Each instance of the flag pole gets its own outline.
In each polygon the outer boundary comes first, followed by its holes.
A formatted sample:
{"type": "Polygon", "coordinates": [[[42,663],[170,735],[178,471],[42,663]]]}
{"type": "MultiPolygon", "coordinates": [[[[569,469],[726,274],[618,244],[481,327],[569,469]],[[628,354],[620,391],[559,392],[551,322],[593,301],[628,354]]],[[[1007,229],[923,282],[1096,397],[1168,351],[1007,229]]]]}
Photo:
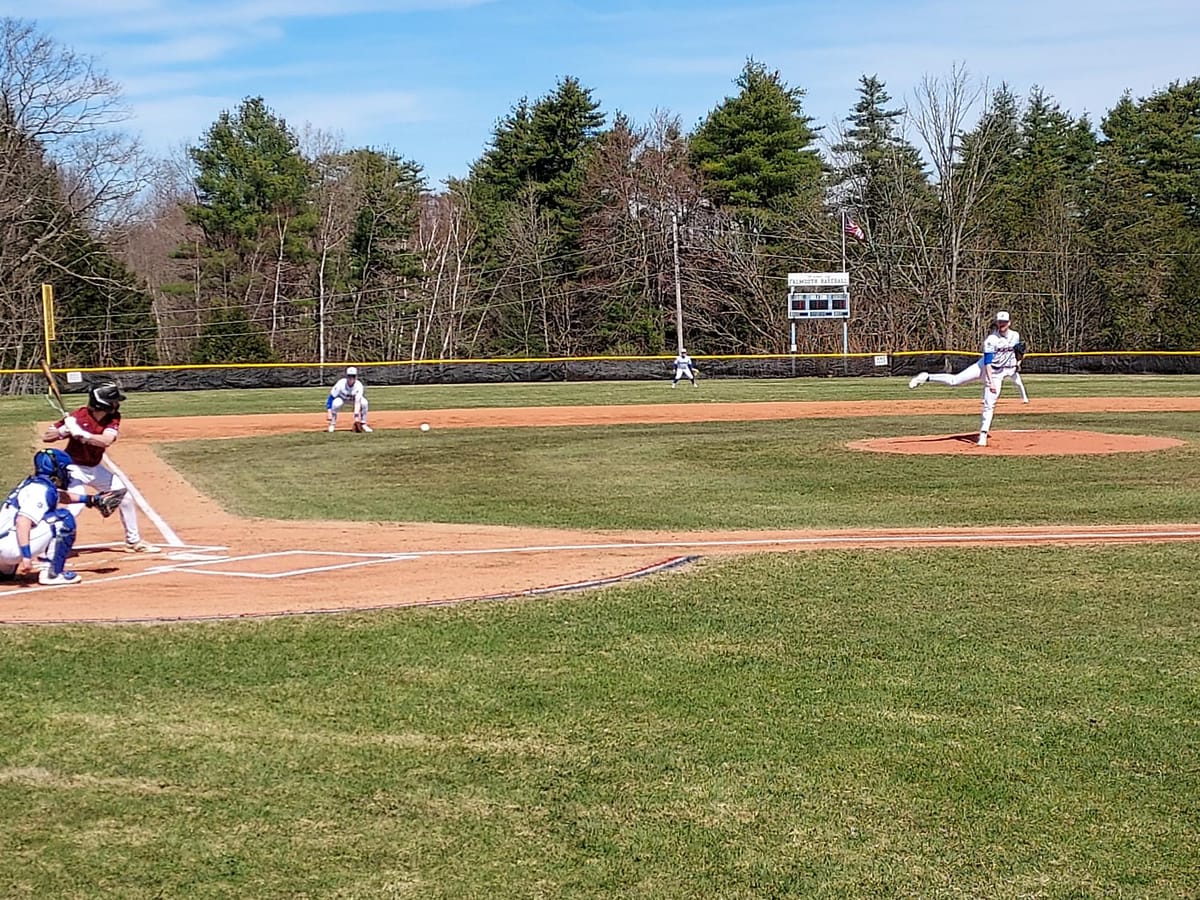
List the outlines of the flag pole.
{"type": "Polygon", "coordinates": [[[846,213],[844,209],[841,210],[841,270],[843,273],[847,271],[846,266],[846,213]]]}

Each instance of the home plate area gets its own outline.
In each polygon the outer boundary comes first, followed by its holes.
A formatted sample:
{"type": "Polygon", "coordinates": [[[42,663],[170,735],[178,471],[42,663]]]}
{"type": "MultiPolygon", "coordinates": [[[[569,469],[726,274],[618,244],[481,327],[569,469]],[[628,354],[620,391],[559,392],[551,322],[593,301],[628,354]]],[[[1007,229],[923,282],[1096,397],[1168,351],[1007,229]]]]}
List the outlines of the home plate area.
{"type": "Polygon", "coordinates": [[[69,565],[84,577],[81,587],[42,587],[34,581],[0,587],[0,624],[135,623],[194,621],[369,610],[530,596],[596,587],[671,569],[696,559],[652,543],[508,542],[513,536],[506,529],[494,535],[466,532],[401,536],[396,529],[365,526],[353,529],[361,550],[317,549],[346,534],[348,525],[288,524],[286,530],[304,530],[317,546],[306,548],[287,543],[283,533],[257,534],[256,546],[235,548],[172,539],[155,554],[129,554],[109,543],[79,546],[69,565]]]}

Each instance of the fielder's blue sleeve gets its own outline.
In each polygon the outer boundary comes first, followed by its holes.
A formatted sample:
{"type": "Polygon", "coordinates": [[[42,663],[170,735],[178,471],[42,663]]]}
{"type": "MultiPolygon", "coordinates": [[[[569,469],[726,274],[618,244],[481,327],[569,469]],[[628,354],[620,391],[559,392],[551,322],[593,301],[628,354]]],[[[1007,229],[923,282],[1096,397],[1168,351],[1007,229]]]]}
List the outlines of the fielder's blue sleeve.
{"type": "Polygon", "coordinates": [[[331,410],[333,401],[334,398],[332,394],[327,396],[326,409],[331,410]]]}
{"type": "Polygon", "coordinates": [[[983,364],[988,365],[992,364],[995,354],[994,352],[985,352],[983,355],[983,364]]]}

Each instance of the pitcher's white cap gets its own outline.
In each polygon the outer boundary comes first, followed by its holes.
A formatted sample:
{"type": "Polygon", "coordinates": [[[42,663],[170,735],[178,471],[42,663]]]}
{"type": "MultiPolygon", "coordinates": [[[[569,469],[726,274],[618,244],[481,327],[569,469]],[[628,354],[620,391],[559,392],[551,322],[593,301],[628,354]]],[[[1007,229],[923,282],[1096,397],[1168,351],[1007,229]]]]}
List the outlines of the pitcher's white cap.
{"type": "Polygon", "coordinates": [[[996,313],[995,322],[1009,322],[1010,318],[1009,313],[1005,311],[1000,311],[996,313]]]}
{"type": "Polygon", "coordinates": [[[346,369],[346,376],[356,376],[358,373],[356,367],[351,366],[346,369]]]}

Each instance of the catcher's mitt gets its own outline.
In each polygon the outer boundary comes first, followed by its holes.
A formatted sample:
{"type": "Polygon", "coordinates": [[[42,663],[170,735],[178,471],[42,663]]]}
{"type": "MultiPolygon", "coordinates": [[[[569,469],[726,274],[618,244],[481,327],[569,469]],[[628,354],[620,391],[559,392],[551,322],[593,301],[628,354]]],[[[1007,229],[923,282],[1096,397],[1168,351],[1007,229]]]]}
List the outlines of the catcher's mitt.
{"type": "Polygon", "coordinates": [[[1016,358],[1019,362],[1026,355],[1027,347],[1024,341],[1019,341],[1012,347],[1016,358]]]}
{"type": "Polygon", "coordinates": [[[126,489],[104,491],[90,495],[87,499],[87,506],[97,509],[103,517],[110,517],[118,507],[127,493],[126,489]]]}

